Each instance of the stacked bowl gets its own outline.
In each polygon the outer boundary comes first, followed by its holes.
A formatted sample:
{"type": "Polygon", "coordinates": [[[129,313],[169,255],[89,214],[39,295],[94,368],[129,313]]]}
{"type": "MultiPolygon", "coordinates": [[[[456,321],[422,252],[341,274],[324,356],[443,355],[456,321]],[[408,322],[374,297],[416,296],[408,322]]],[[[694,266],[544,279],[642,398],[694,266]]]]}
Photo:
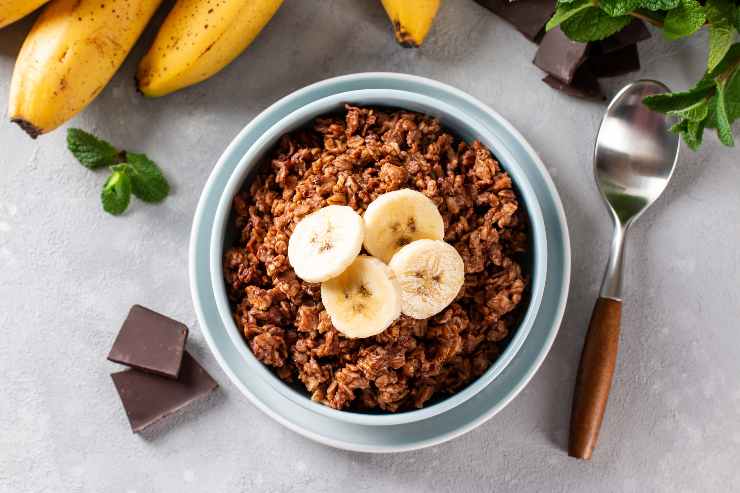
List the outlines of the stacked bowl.
{"type": "Polygon", "coordinates": [[[541,160],[519,133],[502,117],[481,102],[454,88],[425,78],[393,73],[362,73],[330,79],[306,87],[279,100],[251,121],[225,150],[208,180],[196,210],[190,241],[190,286],[201,330],[215,358],[232,381],[257,407],[285,426],[307,437],[328,445],[350,450],[370,452],[391,452],[417,449],[443,442],[467,432],[496,414],[520,392],[539,367],[551,346],[563,315],[570,277],[570,246],[565,218],[559,196],[541,160]],[[396,413],[367,413],[335,410],[310,400],[307,395],[285,384],[255,358],[247,346],[232,318],[222,274],[222,255],[229,242],[228,221],[232,200],[282,135],[307,124],[318,116],[341,110],[346,103],[407,109],[436,117],[447,128],[466,141],[479,140],[490,149],[510,176],[527,210],[530,222],[532,253],[530,298],[525,314],[502,354],[484,374],[459,392],[418,410],[396,413]]]}

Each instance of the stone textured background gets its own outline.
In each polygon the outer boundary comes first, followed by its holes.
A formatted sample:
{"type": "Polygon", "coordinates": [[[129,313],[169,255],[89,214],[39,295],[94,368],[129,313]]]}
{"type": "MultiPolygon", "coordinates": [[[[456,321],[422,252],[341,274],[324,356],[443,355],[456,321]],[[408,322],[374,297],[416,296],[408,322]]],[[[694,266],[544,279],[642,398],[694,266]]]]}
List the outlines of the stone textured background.
{"type": "MultiPolygon", "coordinates": [[[[393,41],[385,14],[376,0],[313,1],[288,0],[249,51],[214,79],[160,100],[144,100],[131,83],[135,67],[154,31],[150,30],[106,90],[73,124],[108,138],[120,147],[146,152],[160,162],[174,185],[174,194],[160,207],[134,202],[126,216],[118,219],[101,212],[98,195],[105,176],[80,167],[65,150],[63,129],[33,142],[7,121],[0,125],[0,492],[117,492],[336,491],[349,488],[359,491],[727,491],[740,489],[740,371],[739,344],[740,205],[738,151],[722,148],[712,135],[700,153],[684,152],[670,189],[634,228],[629,250],[622,346],[614,388],[596,457],[589,463],[572,460],[564,454],[572,388],[582,339],[606,259],[610,225],[591,177],[592,141],[605,106],[568,99],[541,84],[542,73],[530,63],[536,48],[503,22],[470,0],[446,0],[425,46],[418,50],[401,49],[393,41]],[[202,186],[223,148],[252,117],[280,97],[307,84],[335,75],[376,70],[407,72],[437,79],[465,90],[496,109],[520,129],[542,156],[563,196],[573,244],[573,280],[566,317],[552,351],[530,385],[507,408],[479,429],[447,444],[412,453],[374,456],[331,449],[289,432],[253,407],[230,383],[209,354],[196,322],[187,284],[187,245],[191,220],[202,186]],[[190,347],[223,386],[222,391],[144,438],[132,435],[108,374],[118,368],[104,358],[131,303],[142,303],[191,325],[190,347]]],[[[643,77],[659,78],[675,88],[685,88],[702,73],[706,38],[668,44],[658,36],[641,46],[643,77]]],[[[0,32],[0,96],[6,98],[15,55],[30,24],[29,19],[0,32]]],[[[609,81],[610,95],[626,80],[609,81]]]]}

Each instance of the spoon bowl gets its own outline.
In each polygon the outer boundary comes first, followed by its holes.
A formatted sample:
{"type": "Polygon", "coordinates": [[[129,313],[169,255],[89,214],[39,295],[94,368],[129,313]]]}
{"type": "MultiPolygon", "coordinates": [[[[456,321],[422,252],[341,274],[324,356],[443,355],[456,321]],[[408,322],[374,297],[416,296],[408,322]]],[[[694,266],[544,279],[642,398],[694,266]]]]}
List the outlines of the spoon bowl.
{"type": "Polygon", "coordinates": [[[668,92],[668,87],[657,81],[641,80],[628,85],[617,94],[608,107],[596,139],[594,158],[594,173],[598,187],[618,222],[626,226],[633,221],[662,194],[672,176],[678,157],[679,135],[669,131],[671,120],[660,113],[652,112],[643,105],[642,100],[651,95],[668,92]]]}
{"type": "Polygon", "coordinates": [[[625,236],[631,225],[664,191],[676,166],[679,150],[679,137],[670,131],[673,118],[652,111],[641,102],[647,96],[668,92],[668,88],[658,81],[642,80],[629,84],[618,93],[608,106],[597,136],[594,154],[594,172],[596,183],[612,215],[614,230],[610,255],[599,297],[595,305],[582,352],[573,399],[569,446],[569,454],[575,458],[589,459],[595,446],[605,411],[617,357],[622,307],[622,277],[625,236]]]}

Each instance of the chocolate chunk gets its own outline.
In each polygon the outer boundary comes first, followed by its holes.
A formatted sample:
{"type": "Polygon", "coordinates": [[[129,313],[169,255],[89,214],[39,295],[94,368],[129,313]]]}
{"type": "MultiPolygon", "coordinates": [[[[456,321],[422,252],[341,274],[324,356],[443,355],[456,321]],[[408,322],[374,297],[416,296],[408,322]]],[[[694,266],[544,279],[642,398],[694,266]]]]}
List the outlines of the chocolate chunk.
{"type": "Polygon", "coordinates": [[[558,27],[547,32],[543,38],[535,57],[534,64],[549,74],[566,83],[571,82],[578,67],[584,62],[588,46],[586,43],[580,43],[572,41],[558,27]]]}
{"type": "Polygon", "coordinates": [[[219,386],[189,353],[185,352],[182,362],[182,366],[178,380],[173,380],[156,375],[135,370],[126,370],[111,375],[127,415],[133,432],[137,433],[164,418],[184,408],[193,402],[207,395],[219,386]]]}
{"type": "Polygon", "coordinates": [[[616,51],[598,55],[591,55],[588,57],[587,64],[591,72],[598,77],[612,77],[626,74],[640,69],[640,63],[637,45],[633,44],[616,51]]]}
{"type": "Polygon", "coordinates": [[[549,19],[555,11],[555,0],[476,0],[477,3],[490,10],[508,22],[531,41],[535,41],[549,19]]]}
{"type": "Polygon", "coordinates": [[[567,95],[580,98],[597,101],[601,101],[605,99],[604,95],[597,79],[586,66],[582,66],[576,73],[570,84],[564,83],[550,74],[542,80],[552,88],[562,92],[567,95]]]}
{"type": "Polygon", "coordinates": [[[189,329],[183,324],[139,305],[133,305],[119,332],[108,357],[110,361],[171,378],[178,378],[184,351],[185,344],[189,329]]]}
{"type": "Polygon", "coordinates": [[[603,40],[593,43],[594,51],[600,54],[604,54],[620,50],[624,48],[642,41],[649,39],[651,35],[644,22],[638,19],[636,19],[620,31],[609,37],[603,40]]]}

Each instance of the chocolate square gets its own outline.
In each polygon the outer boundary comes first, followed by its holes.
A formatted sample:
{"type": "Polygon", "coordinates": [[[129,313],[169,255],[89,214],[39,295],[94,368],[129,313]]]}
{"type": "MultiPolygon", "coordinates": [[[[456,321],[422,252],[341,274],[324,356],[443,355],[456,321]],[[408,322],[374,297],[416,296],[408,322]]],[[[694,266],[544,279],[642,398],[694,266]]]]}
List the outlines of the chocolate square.
{"type": "Polygon", "coordinates": [[[536,40],[547,22],[553,14],[555,10],[555,0],[476,0],[477,3],[490,10],[508,22],[526,37],[532,41],[536,40]]]}
{"type": "Polygon", "coordinates": [[[136,370],[127,370],[110,375],[113,381],[123,405],[133,432],[137,433],[166,417],[171,415],[214,391],[218,386],[217,382],[207,373],[189,353],[184,353],[179,379],[175,380],[136,370]]]}
{"type": "Polygon", "coordinates": [[[133,305],[118,334],[108,357],[111,361],[174,379],[178,378],[183,357],[185,344],[189,330],[184,324],[139,305],[133,305]]]}
{"type": "Polygon", "coordinates": [[[585,59],[588,47],[587,43],[580,43],[572,41],[558,27],[547,32],[543,38],[535,57],[534,64],[549,74],[566,83],[571,82],[577,69],[581,66],[585,59]]]}
{"type": "Polygon", "coordinates": [[[586,63],[593,74],[598,77],[612,77],[626,74],[640,69],[640,63],[637,45],[633,44],[616,51],[597,55],[589,55],[588,59],[586,63]]]}
{"type": "Polygon", "coordinates": [[[603,101],[605,98],[597,79],[586,66],[582,66],[576,73],[570,85],[550,75],[546,76],[543,81],[552,88],[564,93],[566,95],[594,101],[603,101]]]}

